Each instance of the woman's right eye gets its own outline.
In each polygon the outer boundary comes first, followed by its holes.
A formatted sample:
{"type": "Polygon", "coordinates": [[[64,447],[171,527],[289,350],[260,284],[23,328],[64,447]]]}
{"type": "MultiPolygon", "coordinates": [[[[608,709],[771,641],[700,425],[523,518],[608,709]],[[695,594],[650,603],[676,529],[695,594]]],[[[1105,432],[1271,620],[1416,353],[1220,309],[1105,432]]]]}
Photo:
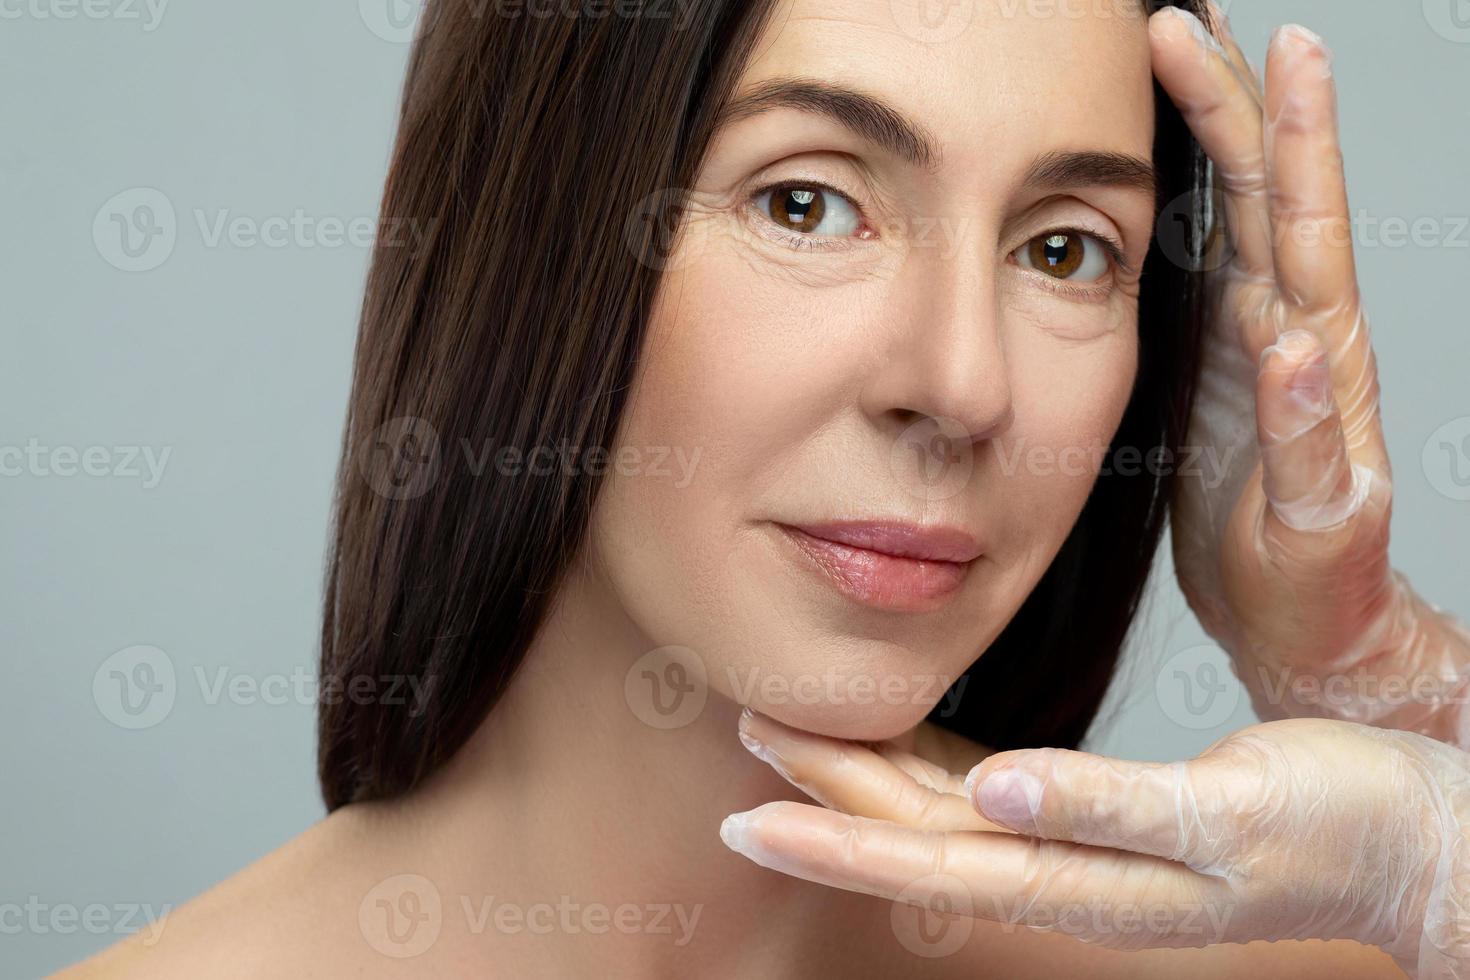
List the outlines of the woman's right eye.
{"type": "Polygon", "coordinates": [[[862,223],[861,214],[848,198],[835,190],[816,184],[785,184],[766,189],[754,199],[759,212],[783,231],[803,236],[830,238],[842,238],[855,236],[862,223]]]}

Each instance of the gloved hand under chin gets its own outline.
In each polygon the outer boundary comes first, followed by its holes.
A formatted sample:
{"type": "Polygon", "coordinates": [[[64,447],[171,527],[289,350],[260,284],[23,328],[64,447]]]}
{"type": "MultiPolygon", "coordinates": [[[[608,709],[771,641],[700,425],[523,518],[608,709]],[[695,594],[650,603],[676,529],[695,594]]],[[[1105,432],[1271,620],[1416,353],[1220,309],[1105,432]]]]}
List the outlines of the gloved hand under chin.
{"type": "Polygon", "coordinates": [[[1066,933],[1084,942],[1121,949],[1182,948],[1263,940],[1346,939],[1380,947],[1417,980],[1470,977],[1470,754],[1425,736],[1338,721],[1295,719],[1258,724],[1222,739],[1194,760],[1145,764],[1049,747],[991,754],[964,778],[886,743],[871,745],[825,738],[746,711],[739,733],[747,748],[824,807],[789,801],[771,802],[727,818],[720,832],[727,846],[764,867],[812,881],[955,914],[1066,933]]]}

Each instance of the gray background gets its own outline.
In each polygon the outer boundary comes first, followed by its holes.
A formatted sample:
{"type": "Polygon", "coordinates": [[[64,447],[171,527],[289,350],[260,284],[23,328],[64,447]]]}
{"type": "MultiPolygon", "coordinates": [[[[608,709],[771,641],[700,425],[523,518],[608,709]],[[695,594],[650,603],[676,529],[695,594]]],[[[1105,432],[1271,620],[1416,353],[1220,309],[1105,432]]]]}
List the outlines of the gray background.
{"type": "MultiPolygon", "coordinates": [[[[391,0],[168,4],[158,17],[137,0],[0,0],[0,206],[4,206],[0,448],[60,450],[42,470],[23,461],[0,478],[0,743],[0,813],[0,976],[37,976],[113,942],[145,909],[178,904],[277,846],[318,819],[310,689],[291,686],[313,673],[322,553],[367,250],[331,225],[373,220],[388,158],[410,23],[387,16],[391,0]],[[156,239],[134,272],[109,217],[150,205],[160,226],[159,193],[175,211],[176,240],[156,239]],[[175,685],[135,716],[118,703],[114,671],[135,677],[140,664],[160,681],[171,666],[175,685]],[[220,216],[269,232],[301,215],[283,244],[208,238],[220,216]],[[67,450],[90,460],[91,473],[67,473],[67,450]],[[155,481],[140,451],[169,455],[155,481]]],[[[1242,0],[1229,6],[1241,42],[1260,64],[1271,25],[1295,19],[1322,32],[1336,53],[1352,204],[1375,220],[1430,218],[1442,240],[1470,215],[1470,1],[1366,3],[1242,0]]],[[[1470,435],[1469,228],[1437,246],[1393,245],[1365,225],[1357,249],[1377,344],[1395,476],[1394,559],[1429,598],[1470,614],[1470,507],[1437,443],[1470,435]]],[[[1115,702],[1093,744],[1098,750],[1139,759],[1185,758],[1253,717],[1218,652],[1190,652],[1204,642],[1164,563],[1115,702]],[[1224,686],[1209,692],[1211,665],[1224,686]]]]}

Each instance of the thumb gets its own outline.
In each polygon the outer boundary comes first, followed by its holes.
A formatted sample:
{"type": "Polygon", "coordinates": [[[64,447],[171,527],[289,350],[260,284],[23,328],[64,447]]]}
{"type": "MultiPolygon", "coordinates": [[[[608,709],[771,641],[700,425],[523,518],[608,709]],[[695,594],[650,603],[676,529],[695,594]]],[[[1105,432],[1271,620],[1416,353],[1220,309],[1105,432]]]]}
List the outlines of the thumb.
{"type": "Polygon", "coordinates": [[[991,821],[1030,836],[1114,848],[1183,862],[1198,871],[1210,871],[1220,839],[1218,818],[1196,796],[1189,762],[1150,763],[1119,760],[1073,750],[1045,748],[1010,751],[991,756],[972,770],[965,783],[972,805],[991,821]]]}

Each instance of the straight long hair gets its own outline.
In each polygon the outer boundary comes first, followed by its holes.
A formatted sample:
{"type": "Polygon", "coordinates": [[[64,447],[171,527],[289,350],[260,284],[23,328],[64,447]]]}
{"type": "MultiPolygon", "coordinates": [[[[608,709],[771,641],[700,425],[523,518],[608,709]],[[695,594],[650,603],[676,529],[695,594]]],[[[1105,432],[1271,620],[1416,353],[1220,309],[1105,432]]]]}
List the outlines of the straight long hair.
{"type": "MultiPolygon", "coordinates": [[[[477,0],[430,0],[412,53],[381,210],[384,228],[410,222],[414,242],[384,237],[375,248],[365,290],[327,554],[320,668],[324,692],[318,711],[318,774],[326,808],[408,792],[460,748],[501,698],[545,616],[559,581],[585,537],[600,478],[584,471],[527,477],[444,464],[444,446],[613,446],[659,279],[660,259],[672,245],[684,189],[696,178],[718,117],[773,7],[771,0],[701,0],[681,6],[661,2],[602,16],[498,16],[477,0]],[[354,696],[388,678],[414,678],[424,693],[415,699],[354,696]]],[[[1099,708],[1140,599],[1167,515],[1172,476],[1103,474],[1060,552],[1012,621],[967,673],[960,711],[933,721],[995,748],[1078,744],[1099,708]]],[[[1144,267],[1139,304],[1140,361],[1136,384],[1113,446],[1178,447],[1183,441],[1195,387],[1203,323],[1201,273],[1155,244],[1144,267]]],[[[1204,158],[1167,96],[1156,86],[1159,201],[1204,200],[1204,158]]],[[[1175,4],[1207,17],[1201,0],[1175,4]]]]}

